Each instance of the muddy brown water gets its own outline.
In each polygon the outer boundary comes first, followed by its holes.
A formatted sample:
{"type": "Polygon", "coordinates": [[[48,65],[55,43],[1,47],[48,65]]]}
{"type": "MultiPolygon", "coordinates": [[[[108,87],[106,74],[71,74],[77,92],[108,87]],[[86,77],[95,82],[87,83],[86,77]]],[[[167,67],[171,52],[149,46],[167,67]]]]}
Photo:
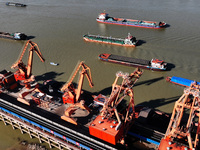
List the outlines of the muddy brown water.
{"type": "MultiPolygon", "coordinates": [[[[135,99],[135,104],[140,104],[159,109],[163,111],[171,113],[173,109],[174,103],[182,94],[184,88],[164,81],[167,76],[177,76],[198,81],[200,81],[199,71],[200,72],[199,62],[200,52],[199,50],[200,46],[199,26],[200,22],[200,0],[171,0],[165,1],[153,0],[149,1],[145,0],[125,0],[127,1],[112,0],[108,1],[104,0],[100,1],[80,0],[37,0],[33,1],[29,0],[19,0],[18,2],[27,4],[27,7],[23,8],[10,6],[6,6],[5,1],[0,0],[1,7],[0,24],[1,24],[0,31],[5,32],[22,32],[28,35],[29,39],[38,44],[43,56],[47,60],[43,64],[35,54],[34,56],[33,73],[41,83],[45,79],[54,79],[63,82],[68,80],[78,61],[84,61],[91,68],[92,78],[94,83],[94,87],[90,88],[86,78],[83,89],[95,93],[110,94],[111,85],[114,81],[116,72],[119,71],[131,73],[135,68],[102,62],[98,58],[99,53],[107,53],[150,60],[153,58],[163,59],[170,64],[170,71],[160,72],[145,70],[143,74],[134,87],[135,99]],[[105,10],[110,16],[134,19],[156,21],[164,21],[168,24],[167,28],[158,30],[112,25],[101,24],[96,22],[96,16],[105,10]],[[135,48],[131,48],[95,43],[84,42],[82,36],[88,33],[123,38],[129,33],[136,37],[140,41],[140,45],[135,48]],[[58,66],[51,66],[50,62],[60,63],[58,66]]],[[[14,41],[6,39],[0,39],[0,68],[10,70],[11,65],[18,59],[24,44],[24,41],[14,41]]],[[[6,140],[7,132],[0,132],[2,138],[0,141],[0,149],[9,149],[10,145],[14,145],[15,141],[6,140]]],[[[24,55],[23,60],[25,63],[28,57],[24,55]]],[[[20,136],[20,132],[16,133],[12,130],[10,131],[20,136]]]]}

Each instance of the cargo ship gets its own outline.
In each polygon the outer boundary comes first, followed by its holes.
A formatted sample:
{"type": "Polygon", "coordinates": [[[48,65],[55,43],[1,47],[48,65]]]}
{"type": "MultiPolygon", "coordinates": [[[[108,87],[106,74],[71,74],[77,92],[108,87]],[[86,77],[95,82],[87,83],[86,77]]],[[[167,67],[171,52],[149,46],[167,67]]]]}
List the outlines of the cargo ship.
{"type": "Polygon", "coordinates": [[[111,54],[103,53],[98,56],[100,60],[104,61],[109,62],[115,63],[123,65],[136,67],[152,70],[159,71],[168,69],[167,68],[167,63],[162,60],[156,59],[149,60],[139,59],[134,58],[130,57],[120,56],[111,54]]]}
{"type": "Polygon", "coordinates": [[[127,37],[124,39],[118,38],[108,37],[96,35],[87,34],[83,36],[83,39],[86,41],[92,42],[96,42],[110,44],[124,46],[135,47],[137,43],[137,41],[135,37],[134,37],[129,33],[127,37]]]}
{"type": "Polygon", "coordinates": [[[0,38],[10,39],[15,40],[26,40],[27,39],[27,35],[23,34],[25,33],[16,32],[14,33],[0,32],[0,38]]]}
{"type": "Polygon", "coordinates": [[[173,76],[171,77],[166,77],[166,81],[179,85],[189,87],[192,83],[196,82],[199,86],[200,84],[200,82],[197,82],[193,80],[187,79],[180,77],[173,76]]]}
{"type": "Polygon", "coordinates": [[[145,28],[160,29],[166,27],[166,23],[163,21],[158,22],[152,21],[136,20],[131,19],[119,18],[110,17],[109,14],[105,13],[100,13],[96,20],[98,21],[96,22],[110,24],[120,25],[129,26],[138,27],[145,28]]]}

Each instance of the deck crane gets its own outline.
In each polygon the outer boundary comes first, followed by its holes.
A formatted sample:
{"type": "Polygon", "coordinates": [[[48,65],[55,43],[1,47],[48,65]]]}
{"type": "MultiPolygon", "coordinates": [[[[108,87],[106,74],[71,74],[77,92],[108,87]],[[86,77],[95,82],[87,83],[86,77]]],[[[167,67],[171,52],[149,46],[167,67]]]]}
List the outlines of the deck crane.
{"type": "Polygon", "coordinates": [[[25,45],[23,50],[19,58],[16,63],[15,63],[10,67],[13,69],[17,69],[17,70],[14,74],[16,82],[17,81],[21,81],[25,83],[27,83],[33,81],[34,81],[32,74],[33,55],[34,52],[38,55],[41,61],[43,62],[46,60],[43,57],[37,44],[29,40],[28,40],[25,45]],[[27,67],[22,61],[22,59],[25,53],[28,48],[28,45],[30,45],[28,58],[27,65],[27,67]]]}
{"type": "Polygon", "coordinates": [[[161,141],[158,150],[165,150],[163,149],[170,150],[197,150],[200,148],[198,144],[199,144],[200,124],[200,85],[196,84],[197,83],[192,83],[189,88],[184,89],[184,92],[182,96],[176,101],[168,128],[164,137],[161,141]]]}
{"type": "Polygon", "coordinates": [[[132,89],[134,85],[143,73],[140,69],[137,68],[134,72],[129,75],[128,73],[117,72],[116,74],[116,78],[112,86],[112,91],[110,95],[110,97],[105,98],[104,104],[102,109],[100,113],[90,125],[89,128],[90,134],[96,137],[115,145],[120,142],[120,143],[124,144],[124,140],[125,136],[127,133],[129,128],[133,122],[135,117],[134,98],[134,94],[132,89]],[[124,112],[118,112],[117,106],[119,105],[126,96],[130,96],[130,100],[129,103],[124,112]],[[121,79],[122,77],[122,82],[119,86],[117,83],[120,77],[121,79]]]}
{"type": "Polygon", "coordinates": [[[62,95],[63,103],[66,104],[72,104],[65,110],[65,114],[62,116],[60,117],[64,120],[70,122],[77,125],[77,122],[70,116],[79,108],[84,109],[90,112],[90,109],[85,105],[85,101],[84,100],[80,100],[81,92],[82,92],[82,88],[84,80],[85,75],[86,76],[89,82],[90,87],[93,87],[94,85],[92,81],[90,68],[82,61],[81,61],[75,69],[75,71],[72,76],[70,80],[66,84],[65,83],[61,89],[61,92],[63,92],[63,97],[62,95]],[[74,79],[76,75],[81,68],[83,69],[79,72],[80,74],[78,85],[77,89],[74,87],[72,82],[74,79]]]}

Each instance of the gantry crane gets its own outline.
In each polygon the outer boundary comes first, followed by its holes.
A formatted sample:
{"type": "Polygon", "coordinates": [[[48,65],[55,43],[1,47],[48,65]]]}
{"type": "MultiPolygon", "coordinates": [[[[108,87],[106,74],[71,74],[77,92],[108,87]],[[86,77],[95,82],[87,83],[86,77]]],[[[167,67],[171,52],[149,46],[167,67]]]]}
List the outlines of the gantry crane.
{"type": "Polygon", "coordinates": [[[83,81],[84,83],[84,77],[86,76],[89,82],[90,87],[94,87],[93,86],[90,69],[83,61],[82,60],[76,68],[76,69],[71,78],[61,89],[61,90],[63,93],[62,99],[64,104],[72,104],[65,110],[65,114],[62,116],[60,117],[64,120],[70,122],[77,125],[77,122],[71,117],[72,113],[73,113],[79,108],[81,108],[87,110],[89,113],[90,111],[90,109],[85,105],[85,101],[84,100],[80,100],[80,96],[82,91],[83,81]],[[80,68],[82,68],[81,72],[80,70],[80,75],[77,89],[74,87],[72,82],[74,79],[80,68]]]}
{"type": "Polygon", "coordinates": [[[32,72],[33,56],[34,51],[39,57],[42,62],[46,61],[45,60],[43,57],[37,44],[29,40],[28,40],[24,47],[24,48],[19,58],[16,63],[15,63],[10,67],[13,69],[17,69],[17,70],[14,74],[16,82],[17,81],[19,81],[28,82],[33,80],[32,76],[31,78],[32,72]],[[27,49],[29,52],[27,64],[27,67],[22,61],[22,59],[26,51],[27,49]],[[30,45],[30,47],[28,50],[28,45],[30,45]]]}
{"type": "Polygon", "coordinates": [[[183,94],[175,104],[171,118],[168,128],[164,137],[161,141],[158,150],[199,150],[199,145],[200,123],[200,85],[195,84],[197,83],[192,83],[190,87],[185,89],[183,94]]]}
{"type": "Polygon", "coordinates": [[[139,69],[137,68],[134,72],[129,75],[128,73],[124,73],[120,72],[116,73],[116,78],[112,86],[112,91],[109,98],[105,98],[104,104],[99,116],[98,115],[94,121],[93,121],[89,127],[90,134],[103,140],[115,145],[119,142],[123,144],[124,142],[124,138],[129,129],[130,126],[133,122],[135,117],[134,98],[134,94],[132,89],[137,80],[139,79],[143,72],[139,69]],[[119,112],[117,108],[117,107],[127,95],[131,98],[130,99],[129,103],[124,112],[119,112]],[[119,86],[117,83],[120,77],[122,78],[122,82],[119,86]]]}

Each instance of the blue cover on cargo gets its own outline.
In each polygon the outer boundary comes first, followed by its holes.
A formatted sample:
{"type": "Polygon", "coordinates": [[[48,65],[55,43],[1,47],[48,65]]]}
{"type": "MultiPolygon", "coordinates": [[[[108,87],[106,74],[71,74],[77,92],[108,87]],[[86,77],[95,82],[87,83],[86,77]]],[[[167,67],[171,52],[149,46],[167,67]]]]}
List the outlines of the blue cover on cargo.
{"type": "MultiPolygon", "coordinates": [[[[188,88],[191,84],[192,82],[193,84],[194,80],[185,79],[180,77],[176,77],[175,76],[171,77],[171,82],[175,82],[173,83],[178,84],[184,86],[188,86],[188,88]]],[[[200,82],[197,82],[198,85],[200,85],[200,82]]]]}

